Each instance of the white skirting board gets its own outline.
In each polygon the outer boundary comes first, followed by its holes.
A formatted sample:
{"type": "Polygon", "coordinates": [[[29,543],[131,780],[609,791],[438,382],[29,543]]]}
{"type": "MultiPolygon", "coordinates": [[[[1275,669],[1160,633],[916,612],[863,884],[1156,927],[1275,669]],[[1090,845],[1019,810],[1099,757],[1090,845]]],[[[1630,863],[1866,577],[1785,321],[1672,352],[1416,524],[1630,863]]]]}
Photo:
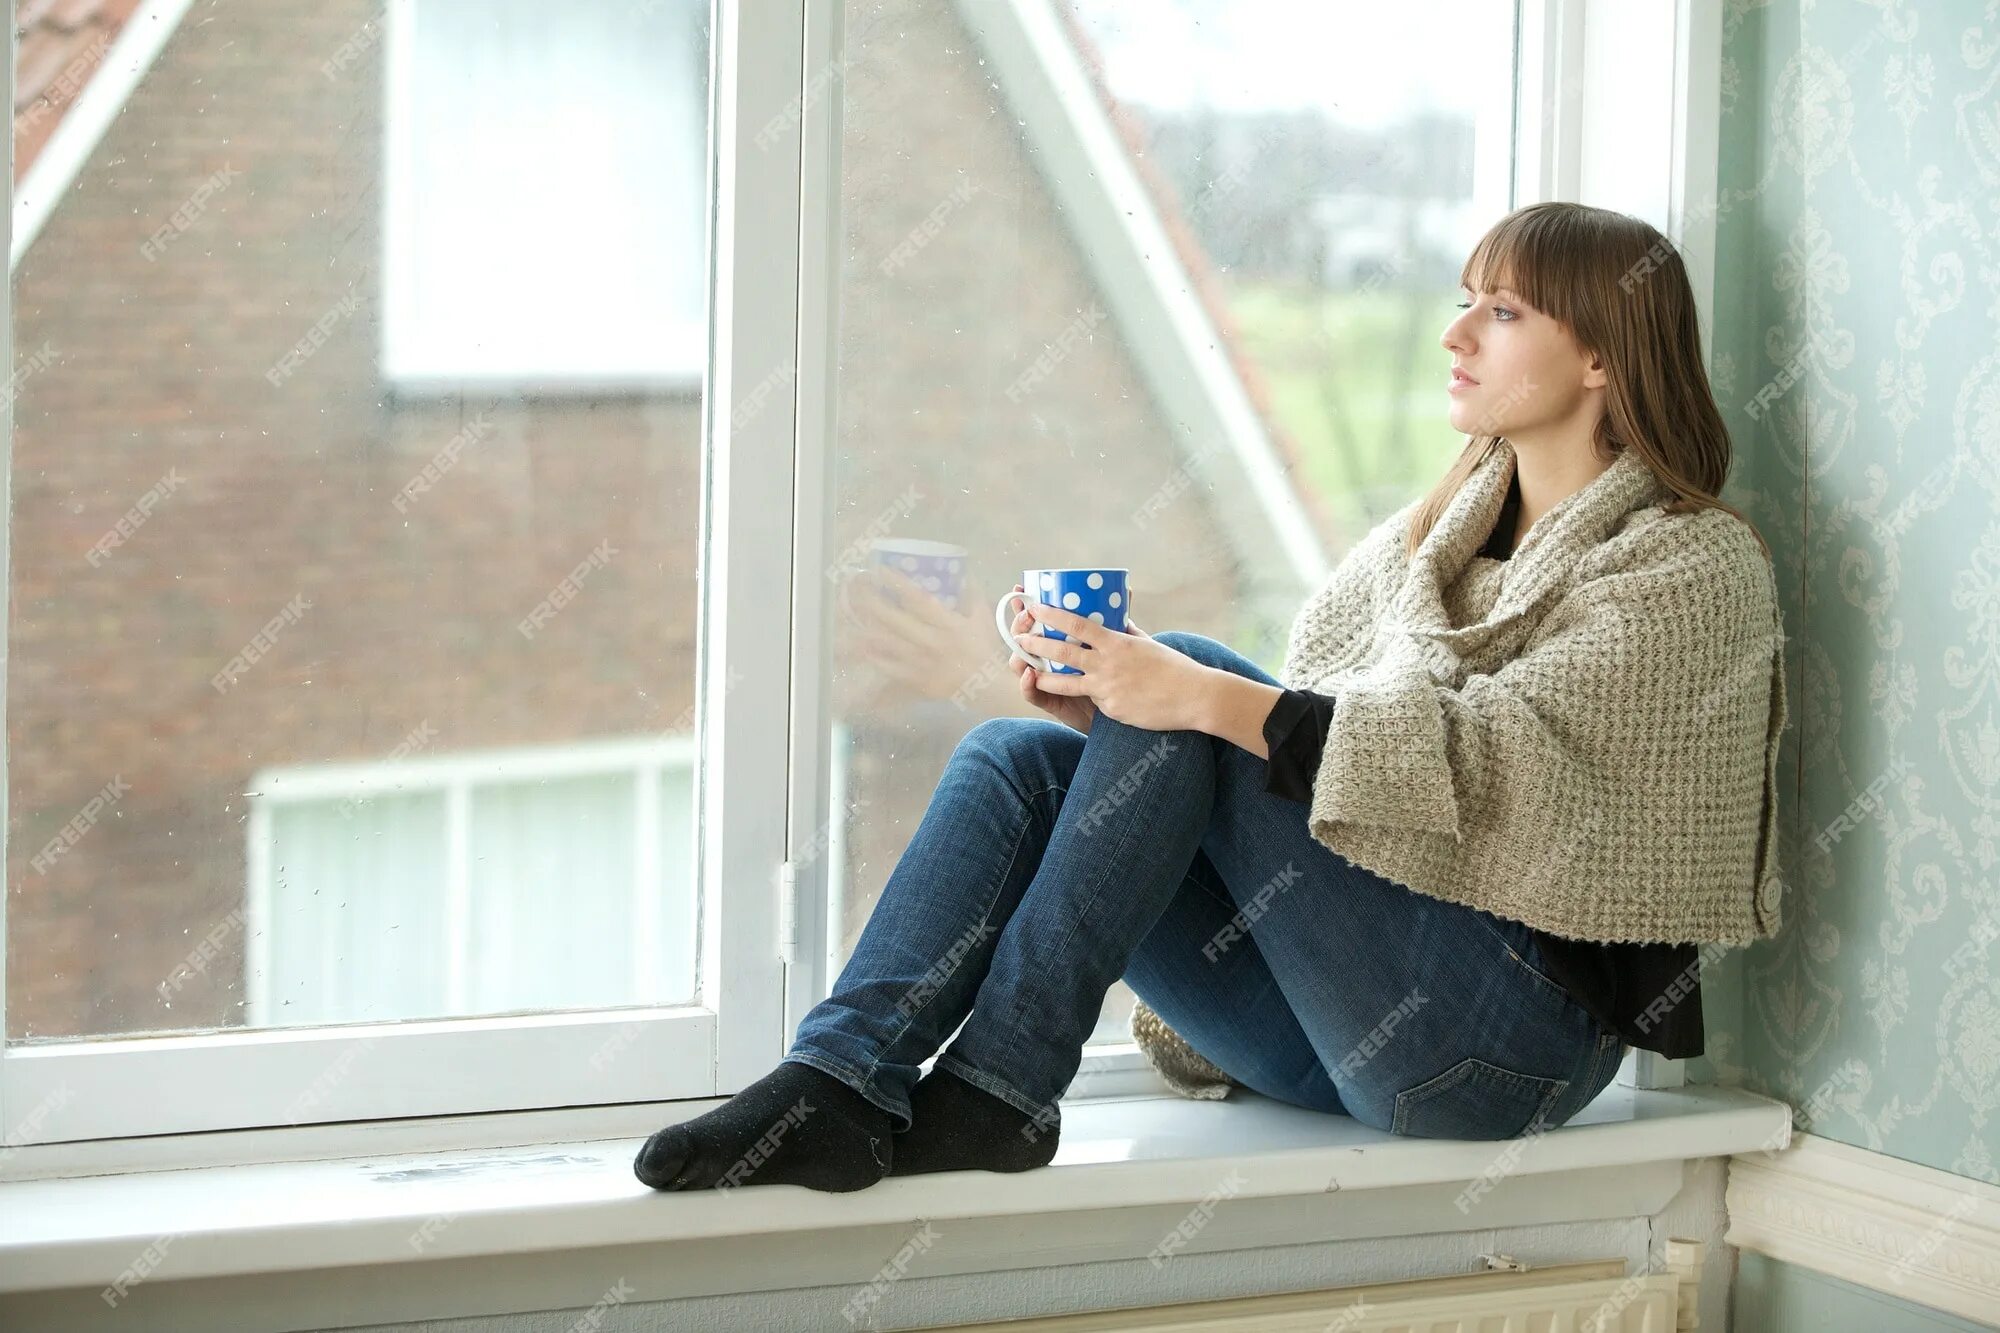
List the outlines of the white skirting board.
{"type": "Polygon", "coordinates": [[[1788,1148],[1772,1153],[1752,1152],[1731,1157],[1725,1200],[1731,1223],[1723,1238],[1730,1244],[1962,1317],[1989,1321],[2000,1308],[2000,1187],[1810,1134],[1796,1134],[1788,1148]]]}

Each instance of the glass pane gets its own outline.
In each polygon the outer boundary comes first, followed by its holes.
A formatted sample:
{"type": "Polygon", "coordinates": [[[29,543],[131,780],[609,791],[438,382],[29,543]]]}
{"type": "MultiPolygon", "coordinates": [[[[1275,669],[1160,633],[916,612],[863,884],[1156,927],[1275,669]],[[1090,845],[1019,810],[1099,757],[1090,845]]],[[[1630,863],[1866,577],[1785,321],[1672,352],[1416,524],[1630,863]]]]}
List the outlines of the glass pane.
{"type": "Polygon", "coordinates": [[[1150,165],[1155,197],[1192,232],[1197,268],[1206,270],[1234,361],[1259,391],[1265,430],[1288,445],[1291,486],[1315,513],[1330,556],[1434,483],[1465,443],[1450,427],[1442,384],[1450,359],[1437,340],[1453,316],[1461,264],[1482,233],[1512,206],[1515,5],[1484,0],[1427,0],[1390,6],[1293,6],[1278,0],[1176,0],[1160,8],[1144,0],[1077,0],[1074,6],[1115,101],[1133,129],[1133,152],[1150,165]]]}
{"type": "MultiPolygon", "coordinates": [[[[374,1021],[450,1012],[445,1006],[449,977],[442,964],[451,939],[444,895],[435,888],[447,882],[449,859],[447,801],[442,792],[351,801],[299,802],[272,811],[268,882],[261,896],[254,892],[246,920],[257,923],[249,935],[251,984],[247,1024],[262,1027],[374,1021]]],[[[181,975],[168,982],[173,991],[187,988],[181,975]]]]}
{"type": "Polygon", "coordinates": [[[468,984],[474,1012],[525,1007],[561,1008],[581,1003],[611,1005],[632,1003],[636,994],[632,950],[624,945],[636,911],[637,782],[629,775],[504,785],[476,790],[471,799],[468,984]]]}
{"type": "Polygon", "coordinates": [[[148,46],[120,5],[21,6],[16,125],[13,610],[9,633],[8,1039],[23,1041],[678,1001],[694,993],[693,781],[622,753],[692,736],[702,398],[705,372],[709,7],[705,0],[553,5],[534,0],[338,0],[197,7],[148,46]],[[527,787],[493,788],[479,773],[493,753],[532,758],[527,787]],[[253,1004],[253,967],[271,992],[253,1004]]]}
{"type": "MultiPolygon", "coordinates": [[[[1422,0],[1392,7],[1302,6],[1282,0],[1072,0],[1057,50],[1004,26],[1006,9],[916,0],[849,0],[843,82],[837,415],[829,566],[854,603],[837,617],[834,708],[856,736],[849,889],[835,955],[845,961],[920,821],[955,744],[984,717],[1045,717],[1022,701],[993,625],[994,602],[1031,567],[1129,568],[1132,614],[1147,631],[1189,630],[1215,638],[1276,673],[1292,618],[1325,569],[1367,528],[1430,484],[1463,442],[1449,427],[1439,335],[1454,313],[1458,267],[1480,232],[1510,206],[1513,7],[1476,0],[1422,0]],[[902,559],[914,612],[872,616],[857,570],[902,559]],[[1318,565],[1274,537],[1290,523],[1321,548],[1318,565]]],[[[1121,982],[1107,996],[1092,1040],[1124,1041],[1132,996],[1121,982]]]]}

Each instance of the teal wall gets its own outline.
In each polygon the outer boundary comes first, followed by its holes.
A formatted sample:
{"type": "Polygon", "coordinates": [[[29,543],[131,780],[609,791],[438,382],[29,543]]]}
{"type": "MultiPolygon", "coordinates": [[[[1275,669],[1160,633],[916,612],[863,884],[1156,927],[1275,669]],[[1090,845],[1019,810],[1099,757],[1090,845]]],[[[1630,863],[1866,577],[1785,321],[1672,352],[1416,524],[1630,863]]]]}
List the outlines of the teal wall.
{"type": "Polygon", "coordinates": [[[1844,1280],[1752,1254],[1743,1255],[1735,1277],[1731,1317],[1735,1333],[1978,1333],[1994,1327],[1921,1306],[1844,1280]]]}
{"type": "MultiPolygon", "coordinates": [[[[1728,0],[1724,43],[1713,382],[1738,450],[1727,498],[1749,512],[1775,553],[1786,625],[1793,724],[1784,751],[1785,926],[1779,938],[1730,955],[1705,974],[1709,1048],[1690,1078],[1743,1085],[1792,1103],[1799,1129],[1968,1177],[2000,1183],[2000,940],[1982,944],[1978,924],[2000,931],[2000,537],[2000,11],[1983,0],[1728,0]],[[1798,376],[1764,411],[1751,407],[1789,366],[1798,376]]],[[[1807,1282],[1746,1263],[1738,1299],[1766,1312],[1812,1309],[1776,1298],[1788,1291],[1835,1301],[1841,1284],[1807,1282]]],[[[1739,1328],[1839,1327],[1774,1313],[1739,1328]]]]}

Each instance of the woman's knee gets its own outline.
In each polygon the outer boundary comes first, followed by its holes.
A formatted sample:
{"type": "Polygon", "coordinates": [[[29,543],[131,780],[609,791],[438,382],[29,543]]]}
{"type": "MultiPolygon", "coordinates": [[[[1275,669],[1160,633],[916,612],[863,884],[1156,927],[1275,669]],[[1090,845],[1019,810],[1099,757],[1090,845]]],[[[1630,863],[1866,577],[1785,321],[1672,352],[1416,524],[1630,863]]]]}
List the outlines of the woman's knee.
{"type": "Polygon", "coordinates": [[[1220,642],[1208,636],[1194,632],[1181,630],[1167,630],[1152,634],[1153,639],[1168,646],[1185,655],[1212,665],[1219,651],[1227,651],[1220,642]]]}
{"type": "Polygon", "coordinates": [[[975,725],[959,741],[954,755],[979,755],[1016,773],[1026,771],[1027,762],[1042,759],[1052,753],[1081,752],[1086,737],[1052,718],[1009,716],[988,717],[975,725]]]}
{"type": "Polygon", "coordinates": [[[1206,665],[1259,679],[1268,679],[1268,674],[1245,656],[1214,638],[1191,631],[1170,630],[1154,634],[1154,639],[1206,665]]]}
{"type": "Polygon", "coordinates": [[[1080,761],[1087,737],[1064,724],[1049,718],[1002,716],[983,720],[968,731],[954,751],[951,766],[963,769],[967,765],[983,772],[1025,800],[1052,789],[1066,789],[1080,761]]]}

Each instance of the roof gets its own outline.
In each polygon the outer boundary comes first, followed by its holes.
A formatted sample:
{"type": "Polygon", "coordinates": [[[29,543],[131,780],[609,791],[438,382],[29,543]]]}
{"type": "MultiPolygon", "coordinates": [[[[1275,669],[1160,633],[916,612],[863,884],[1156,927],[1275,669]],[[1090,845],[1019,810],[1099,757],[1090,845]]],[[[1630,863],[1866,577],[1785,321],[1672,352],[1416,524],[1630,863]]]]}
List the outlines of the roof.
{"type": "Polygon", "coordinates": [[[1330,567],[1322,525],[1291,441],[1278,437],[1262,377],[1246,352],[1211,265],[1175,191],[1155,170],[1144,149],[1144,127],[1108,88],[1099,51],[1065,0],[951,0],[979,47],[989,74],[1012,108],[1037,169],[1055,201],[1189,472],[1199,481],[1233,555],[1253,574],[1252,595],[1292,609],[1300,587],[1316,587],[1330,567]]]}
{"type": "Polygon", "coordinates": [[[17,42],[14,108],[14,181],[19,184],[89,80],[101,66],[112,42],[142,4],[142,0],[15,0],[17,42]]]}
{"type": "Polygon", "coordinates": [[[1180,193],[1147,152],[1147,129],[1141,116],[1111,90],[1100,50],[1069,0],[1056,6],[1070,39],[1141,183],[1151,198],[1192,289],[1216,331],[1224,354],[1261,422],[1269,442],[1284,461],[1299,501],[1312,513],[1321,533],[1333,527],[1324,500],[1305,480],[1308,474],[1301,449],[1279,422],[1263,372],[1243,343],[1239,328],[1204,245],[1191,224],[1180,193]]]}

